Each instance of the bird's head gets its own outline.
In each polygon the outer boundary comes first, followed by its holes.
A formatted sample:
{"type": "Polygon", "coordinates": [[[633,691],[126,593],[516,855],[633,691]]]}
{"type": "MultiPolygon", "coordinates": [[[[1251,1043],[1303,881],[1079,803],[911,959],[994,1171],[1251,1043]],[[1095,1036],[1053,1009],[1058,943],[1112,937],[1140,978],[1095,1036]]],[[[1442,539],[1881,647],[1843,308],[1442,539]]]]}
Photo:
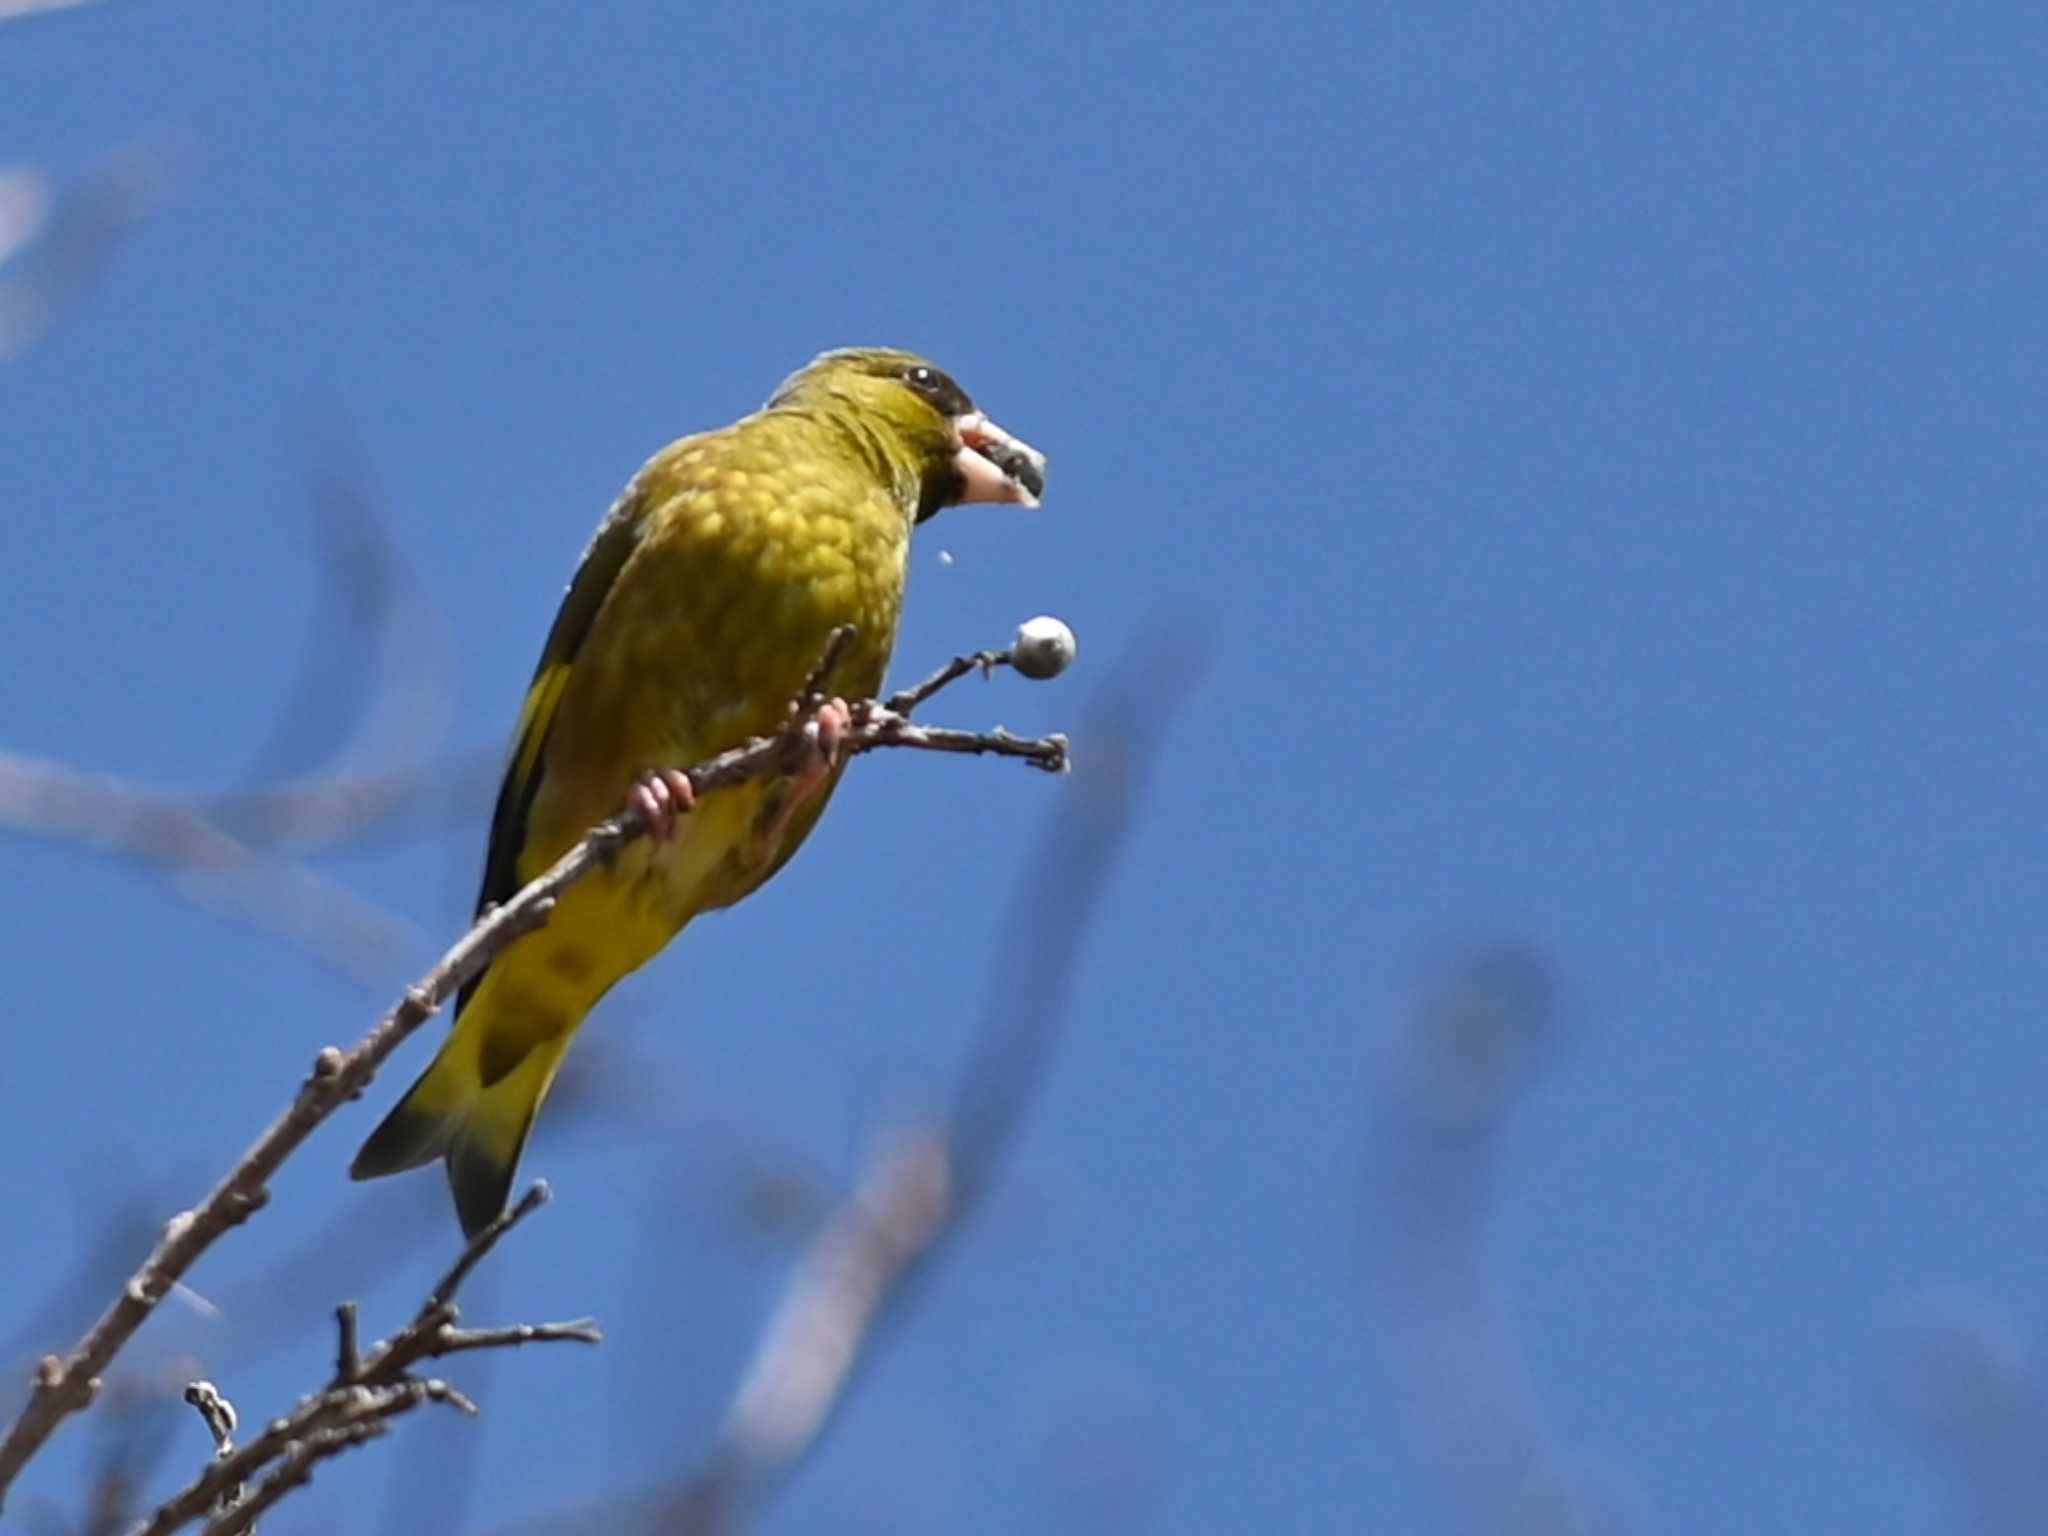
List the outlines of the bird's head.
{"type": "Polygon", "coordinates": [[[1045,456],[988,419],[954,380],[930,361],[910,352],[884,348],[845,348],[824,353],[782,383],[766,408],[802,410],[838,420],[871,446],[891,471],[908,473],[916,483],[916,520],[921,522],[944,507],[976,501],[1036,506],[1045,484],[1045,456]]]}

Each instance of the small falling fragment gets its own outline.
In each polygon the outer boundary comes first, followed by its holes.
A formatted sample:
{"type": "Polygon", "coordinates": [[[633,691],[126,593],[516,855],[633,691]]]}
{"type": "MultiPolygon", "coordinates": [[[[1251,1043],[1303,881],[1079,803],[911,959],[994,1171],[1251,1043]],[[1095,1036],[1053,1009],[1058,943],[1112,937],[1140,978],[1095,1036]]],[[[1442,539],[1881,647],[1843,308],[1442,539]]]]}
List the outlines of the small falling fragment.
{"type": "Polygon", "coordinates": [[[181,1281],[174,1281],[169,1294],[199,1316],[215,1322],[225,1316],[220,1307],[181,1281]]]}

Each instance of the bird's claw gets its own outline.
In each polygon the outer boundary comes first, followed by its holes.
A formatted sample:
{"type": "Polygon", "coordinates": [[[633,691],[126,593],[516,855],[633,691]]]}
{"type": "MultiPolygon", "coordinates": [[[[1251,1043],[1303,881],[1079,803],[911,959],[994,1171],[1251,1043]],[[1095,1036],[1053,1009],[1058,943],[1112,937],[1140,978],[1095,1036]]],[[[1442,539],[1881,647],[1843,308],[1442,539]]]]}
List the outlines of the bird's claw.
{"type": "Polygon", "coordinates": [[[635,781],[627,795],[627,807],[638,813],[646,825],[650,837],[658,843],[673,840],[679,819],[695,808],[695,789],[687,774],[671,768],[649,771],[635,781]]]}
{"type": "Polygon", "coordinates": [[[752,862],[761,863],[773,858],[782,844],[790,824],[799,808],[825,785],[838,764],[844,743],[853,726],[853,711],[844,699],[832,696],[817,706],[793,737],[793,761],[786,770],[782,784],[768,797],[754,826],[749,856],[752,862]]]}
{"type": "Polygon", "coordinates": [[[794,781],[792,803],[799,803],[810,795],[837,765],[842,745],[853,726],[852,710],[844,699],[835,696],[822,702],[805,725],[803,735],[805,750],[803,759],[791,777],[794,781]]]}

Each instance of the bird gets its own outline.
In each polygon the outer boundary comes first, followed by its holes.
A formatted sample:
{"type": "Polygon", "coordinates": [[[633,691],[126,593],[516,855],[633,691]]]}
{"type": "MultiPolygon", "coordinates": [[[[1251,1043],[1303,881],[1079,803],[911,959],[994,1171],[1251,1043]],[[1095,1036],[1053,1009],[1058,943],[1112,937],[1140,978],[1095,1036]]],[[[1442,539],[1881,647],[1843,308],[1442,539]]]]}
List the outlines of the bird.
{"type": "Polygon", "coordinates": [[[464,1235],[473,1238],[503,1212],[527,1137],[576,1031],[607,990],[660,952],[695,916],[739,902],[785,865],[815,825],[843,769],[835,748],[851,715],[839,698],[819,710],[811,759],[797,772],[695,797],[680,768],[785,727],[791,703],[839,626],[852,626],[830,683],[856,699],[879,691],[898,629],[912,529],[948,506],[980,502],[1036,506],[1045,487],[1045,455],[991,421],[945,371],[915,352],[857,346],[824,352],[786,379],[759,410],[723,428],[681,438],[654,454],[630,481],[592,536],[558,610],[519,713],[491,822],[476,913],[506,901],[622,805],[639,810],[651,832],[561,896],[546,925],[512,943],[459,991],[452,1030],[429,1065],[361,1146],[349,1173],[363,1181],[443,1161],[464,1235]]]}

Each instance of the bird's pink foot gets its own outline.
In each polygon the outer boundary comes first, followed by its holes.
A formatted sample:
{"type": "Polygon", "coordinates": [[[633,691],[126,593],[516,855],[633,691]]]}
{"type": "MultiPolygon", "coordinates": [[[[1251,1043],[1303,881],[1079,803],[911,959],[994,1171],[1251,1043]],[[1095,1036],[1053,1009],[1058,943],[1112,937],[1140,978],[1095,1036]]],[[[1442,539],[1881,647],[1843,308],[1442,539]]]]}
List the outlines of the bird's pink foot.
{"type": "Polygon", "coordinates": [[[835,697],[824,701],[802,728],[797,761],[763,805],[752,834],[751,859],[758,864],[773,859],[781,847],[791,821],[800,808],[826,785],[839,762],[842,745],[853,724],[852,711],[844,699],[835,697]]]}
{"type": "Polygon", "coordinates": [[[695,790],[687,775],[675,769],[650,770],[635,781],[627,795],[626,804],[643,818],[651,838],[658,842],[669,842],[675,835],[679,819],[695,807],[695,790]]]}
{"type": "Polygon", "coordinates": [[[844,699],[833,697],[823,702],[805,727],[804,738],[807,750],[803,761],[792,776],[791,809],[800,804],[816,791],[837,765],[841,746],[852,726],[852,711],[844,699]]]}

